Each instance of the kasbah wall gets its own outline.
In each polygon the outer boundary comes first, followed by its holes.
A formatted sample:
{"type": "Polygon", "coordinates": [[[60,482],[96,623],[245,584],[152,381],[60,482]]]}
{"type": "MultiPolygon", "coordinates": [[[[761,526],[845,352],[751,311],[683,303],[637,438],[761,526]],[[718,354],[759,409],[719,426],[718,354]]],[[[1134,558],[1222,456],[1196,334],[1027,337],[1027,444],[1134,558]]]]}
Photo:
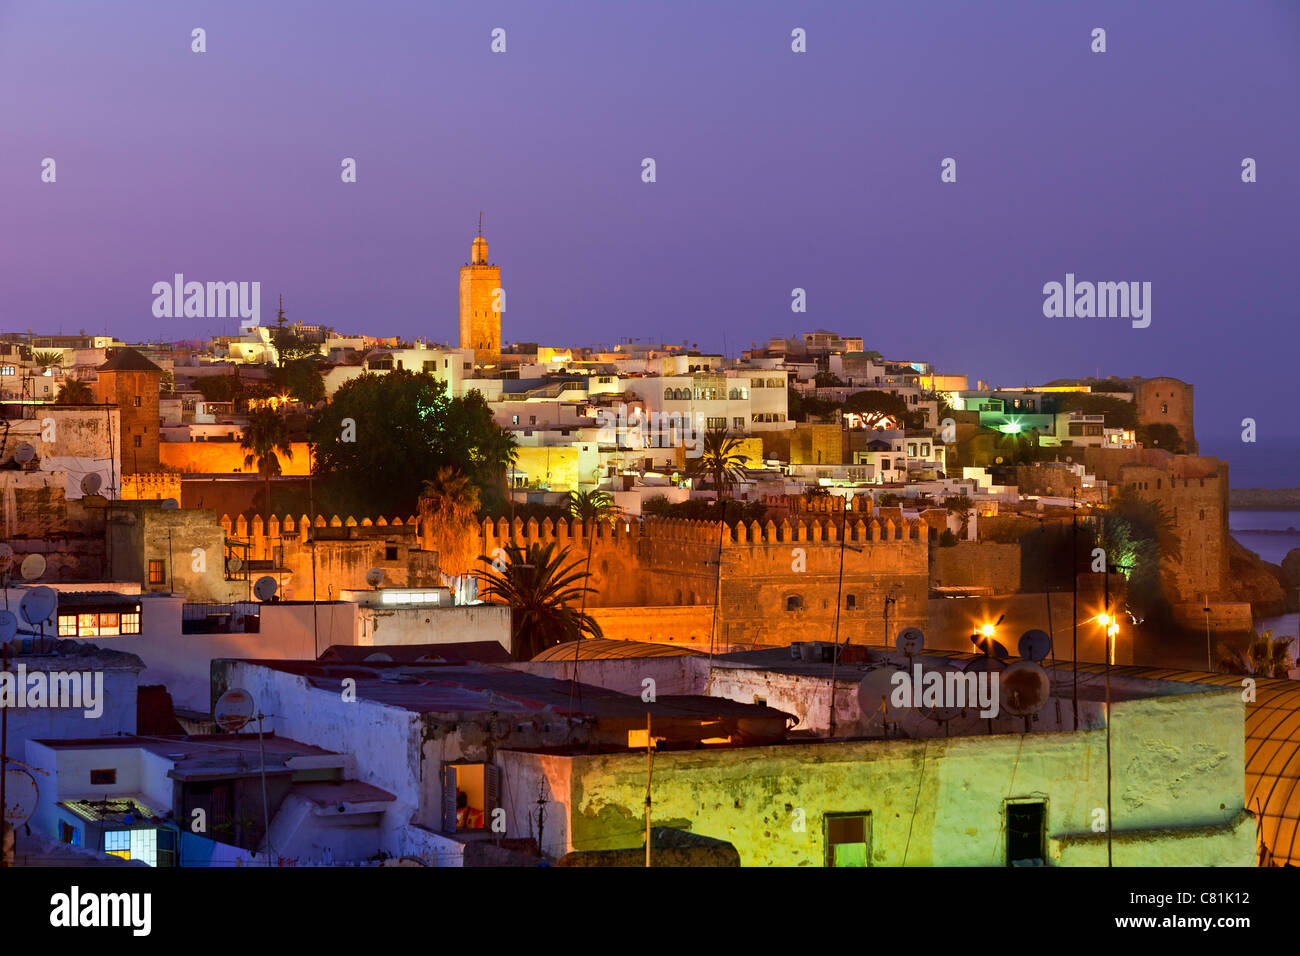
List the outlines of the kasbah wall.
{"type": "Polygon", "coordinates": [[[652,634],[664,606],[712,607],[719,575],[718,555],[721,550],[721,587],[716,640],[723,645],[786,644],[792,640],[815,639],[833,634],[838,604],[841,635],[878,643],[885,638],[885,600],[889,596],[888,639],[904,626],[924,627],[928,617],[928,543],[925,528],[916,522],[850,522],[842,548],[836,519],[810,516],[808,521],[743,525],[673,519],[647,519],[641,527],[620,521],[587,529],[579,522],[485,522],[475,544],[487,556],[511,540],[522,545],[553,542],[569,547],[571,559],[585,567],[589,540],[592,546],[590,606],[599,621],[603,608],[616,608],[617,636],[640,640],[638,615],[644,617],[652,634]]]}
{"type": "Polygon", "coordinates": [[[1086,449],[1085,462],[1098,476],[1119,486],[1119,490],[1159,504],[1180,544],[1181,556],[1177,559],[1167,555],[1162,562],[1162,578],[1171,598],[1186,602],[1222,598],[1228,583],[1228,498],[1229,486],[1228,463],[1216,458],[1179,455],[1147,450],[1136,462],[1131,455],[1099,449],[1086,449]]]}

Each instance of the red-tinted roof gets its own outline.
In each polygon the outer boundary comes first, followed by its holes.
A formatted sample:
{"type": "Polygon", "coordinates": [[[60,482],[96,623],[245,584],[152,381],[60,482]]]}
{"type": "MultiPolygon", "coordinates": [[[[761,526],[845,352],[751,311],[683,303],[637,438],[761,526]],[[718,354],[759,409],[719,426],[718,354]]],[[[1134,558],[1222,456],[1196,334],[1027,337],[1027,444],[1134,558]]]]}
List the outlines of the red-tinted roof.
{"type": "Polygon", "coordinates": [[[103,364],[97,367],[97,371],[122,371],[155,372],[161,374],[162,369],[135,349],[127,347],[119,349],[103,364]]]}

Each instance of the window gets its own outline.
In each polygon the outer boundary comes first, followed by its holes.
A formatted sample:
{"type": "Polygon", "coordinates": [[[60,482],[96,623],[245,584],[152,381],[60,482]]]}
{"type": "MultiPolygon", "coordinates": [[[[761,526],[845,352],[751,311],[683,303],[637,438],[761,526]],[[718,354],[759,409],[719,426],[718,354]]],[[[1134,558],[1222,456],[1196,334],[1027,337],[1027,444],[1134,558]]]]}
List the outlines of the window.
{"type": "Polygon", "coordinates": [[[725,417],[708,417],[706,423],[706,428],[711,430],[716,429],[725,429],[727,422],[725,417]]]}
{"type": "Polygon", "coordinates": [[[743,429],[744,423],[743,417],[738,416],[733,418],[733,427],[737,429],[743,429]]]}
{"type": "Polygon", "coordinates": [[[536,423],[536,416],[535,415],[529,417],[529,424],[531,425],[535,425],[536,423]]]}
{"type": "Polygon", "coordinates": [[[107,831],[104,835],[104,849],[107,854],[115,855],[127,860],[131,859],[130,846],[130,839],[131,831],[127,830],[107,831]]]}
{"type": "Polygon", "coordinates": [[[0,374],[10,376],[16,374],[15,366],[10,365],[6,365],[0,368],[0,374]]]}
{"type": "Polygon", "coordinates": [[[398,561],[398,547],[395,545],[386,545],[384,560],[387,561],[398,561]]]}
{"type": "Polygon", "coordinates": [[[825,822],[826,846],[827,850],[826,865],[830,867],[865,867],[869,865],[870,813],[856,813],[852,814],[826,814],[825,822]]]}
{"type": "Polygon", "coordinates": [[[161,584],[165,582],[165,563],[161,560],[150,560],[148,566],[149,584],[161,584]]]}
{"type": "Polygon", "coordinates": [[[90,781],[91,785],[112,785],[116,784],[116,768],[108,769],[92,769],[90,772],[90,781]]]}
{"type": "Polygon", "coordinates": [[[1041,801],[1010,801],[1005,805],[1006,825],[1006,866],[1029,865],[1043,865],[1045,861],[1045,803],[1041,801]]]}
{"type": "Polygon", "coordinates": [[[786,611],[791,612],[798,611],[803,609],[803,603],[801,597],[797,595],[791,595],[786,598],[786,611]]]}
{"type": "Polygon", "coordinates": [[[142,448],[142,436],[137,434],[133,436],[133,447],[138,448],[142,448]]]}
{"type": "Polygon", "coordinates": [[[519,415],[512,415],[512,424],[517,425],[519,424],[519,415]]]}
{"type": "Polygon", "coordinates": [[[60,613],[57,618],[58,636],[63,637],[112,636],[135,634],[140,634],[140,612],[137,610],[129,612],[98,612],[60,613]]]}
{"type": "Polygon", "coordinates": [[[1168,407],[1167,403],[1161,403],[1160,409],[1162,414],[1168,414],[1168,407]]]}
{"type": "Polygon", "coordinates": [[[81,830],[65,822],[60,821],[59,828],[59,840],[64,843],[76,846],[82,845],[81,830]]]}
{"type": "Polygon", "coordinates": [[[142,407],[142,400],[141,396],[137,395],[133,397],[133,407],[142,407]]]}
{"type": "Polygon", "coordinates": [[[437,365],[436,360],[427,360],[423,362],[423,371],[428,372],[435,372],[437,369],[437,365]]]}
{"type": "Polygon", "coordinates": [[[856,609],[857,605],[856,597],[855,593],[846,595],[845,608],[849,610],[856,609]]]}

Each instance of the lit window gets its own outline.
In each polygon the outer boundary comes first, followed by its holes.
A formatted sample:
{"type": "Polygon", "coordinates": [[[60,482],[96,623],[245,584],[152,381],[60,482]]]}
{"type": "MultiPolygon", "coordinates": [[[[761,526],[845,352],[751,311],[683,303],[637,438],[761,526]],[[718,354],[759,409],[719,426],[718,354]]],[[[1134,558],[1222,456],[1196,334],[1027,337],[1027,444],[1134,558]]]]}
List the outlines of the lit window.
{"type": "Polygon", "coordinates": [[[77,615],[61,615],[58,616],[58,635],[61,637],[75,637],[77,634],[77,615]]]}
{"type": "Polygon", "coordinates": [[[140,613],[136,612],[120,614],[120,634],[140,634],[140,613]]]}
{"type": "Polygon", "coordinates": [[[149,584],[161,584],[165,582],[165,569],[163,560],[150,560],[148,568],[149,580],[149,584]]]}

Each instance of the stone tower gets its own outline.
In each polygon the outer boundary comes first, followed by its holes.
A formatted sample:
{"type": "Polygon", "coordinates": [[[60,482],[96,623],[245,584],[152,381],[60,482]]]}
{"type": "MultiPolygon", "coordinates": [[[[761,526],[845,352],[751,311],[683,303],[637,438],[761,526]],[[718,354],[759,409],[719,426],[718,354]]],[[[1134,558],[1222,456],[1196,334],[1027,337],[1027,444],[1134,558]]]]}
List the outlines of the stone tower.
{"type": "Polygon", "coordinates": [[[120,434],[119,445],[122,474],[158,472],[159,466],[160,415],[159,404],[162,370],[134,348],[122,348],[97,369],[97,380],[94,390],[97,403],[116,405],[120,408],[120,434]]]}
{"type": "Polygon", "coordinates": [[[499,266],[489,264],[487,240],[482,236],[481,229],[472,244],[471,262],[460,269],[459,308],[459,347],[473,349],[475,363],[497,365],[500,359],[501,325],[500,309],[505,303],[497,299],[501,286],[499,266]]]}

